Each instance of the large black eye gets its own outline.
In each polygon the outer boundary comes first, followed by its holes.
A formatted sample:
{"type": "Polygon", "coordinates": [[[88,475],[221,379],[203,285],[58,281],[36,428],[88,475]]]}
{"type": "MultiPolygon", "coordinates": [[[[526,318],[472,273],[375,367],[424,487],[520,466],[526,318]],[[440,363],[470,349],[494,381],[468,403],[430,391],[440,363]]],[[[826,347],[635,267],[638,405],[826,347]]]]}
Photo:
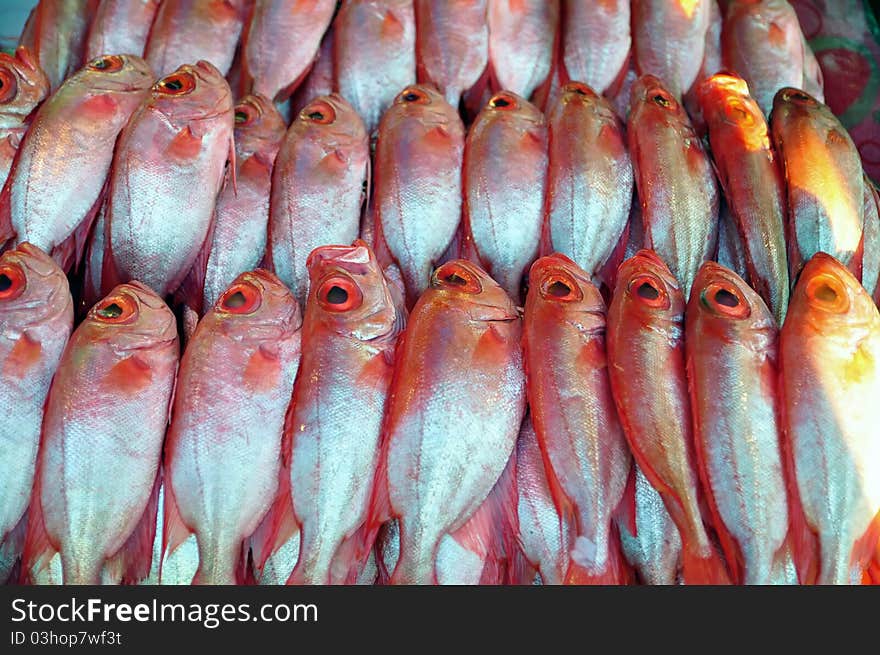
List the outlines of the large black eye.
{"type": "Polygon", "coordinates": [[[97,314],[102,317],[112,319],[119,318],[123,312],[123,308],[115,302],[109,304],[101,309],[97,310],[97,314]]]}
{"type": "Polygon", "coordinates": [[[346,290],[339,286],[332,286],[326,293],[326,302],[333,305],[341,305],[347,302],[349,295],[346,290]]]}
{"type": "Polygon", "coordinates": [[[655,103],[662,107],[667,108],[671,106],[671,101],[663,94],[659,93],[654,95],[652,99],[655,103]]]}
{"type": "Polygon", "coordinates": [[[8,275],[4,274],[0,274],[0,293],[7,291],[11,288],[12,284],[12,280],[8,275]]]}
{"type": "Polygon", "coordinates": [[[738,306],[740,302],[736,295],[725,289],[719,289],[714,296],[715,301],[720,305],[732,308],[738,306]]]}
{"type": "Polygon", "coordinates": [[[659,298],[660,292],[654,285],[647,281],[644,281],[636,289],[638,296],[647,300],[655,300],[659,298]]]}

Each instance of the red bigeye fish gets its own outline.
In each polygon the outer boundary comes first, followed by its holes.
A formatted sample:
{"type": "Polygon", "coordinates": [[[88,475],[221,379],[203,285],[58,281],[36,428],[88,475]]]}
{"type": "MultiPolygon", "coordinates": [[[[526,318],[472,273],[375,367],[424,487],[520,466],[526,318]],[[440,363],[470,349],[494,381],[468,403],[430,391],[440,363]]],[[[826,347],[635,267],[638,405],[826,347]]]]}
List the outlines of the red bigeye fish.
{"type": "Polygon", "coordinates": [[[246,0],[174,0],[161,3],[150,30],[144,57],[155,73],[161,76],[168,75],[187,62],[207,60],[225,76],[230,70],[249,4],[246,0]]]}
{"type": "Polygon", "coordinates": [[[44,405],[51,381],[72,328],[73,318],[73,305],[66,275],[48,255],[30,244],[25,243],[0,255],[0,454],[0,479],[4,480],[0,488],[0,582],[5,581],[16,558],[21,554],[26,519],[23,519],[31,494],[39,444],[44,405]]]}
{"type": "Polygon", "coordinates": [[[20,46],[13,55],[0,52],[0,188],[5,183],[18,148],[31,122],[32,111],[46,98],[49,87],[48,80],[40,68],[33,53],[26,46],[20,46]]]}
{"type": "Polygon", "coordinates": [[[628,63],[632,39],[630,31],[630,2],[626,0],[563,0],[562,7],[563,16],[562,25],[562,59],[565,70],[565,79],[583,82],[601,94],[618,85],[628,63]]]}
{"type": "Polygon", "coordinates": [[[305,303],[308,287],[307,259],[312,250],[322,245],[350,243],[359,235],[363,190],[368,174],[370,156],[368,136],[363,122],[352,107],[337,94],[315,98],[302,110],[290,127],[278,153],[273,173],[270,208],[269,257],[273,269],[283,282],[290,287],[299,301],[305,303]]]}
{"type": "Polygon", "coordinates": [[[416,36],[413,0],[344,0],[334,21],[334,68],[335,90],[350,102],[364,120],[368,133],[372,133],[386,108],[390,106],[399,90],[416,81],[416,65],[415,48],[416,36]]]}
{"type": "Polygon", "coordinates": [[[733,272],[713,262],[707,262],[702,266],[693,286],[686,313],[687,364],[693,414],[696,452],[703,485],[733,580],[744,584],[771,584],[785,581],[785,566],[791,563],[788,549],[784,547],[789,525],[785,477],[781,453],[777,375],[777,329],[775,320],[758,294],[733,272]]]}
{"type": "Polygon", "coordinates": [[[462,95],[476,84],[485,71],[488,61],[488,43],[487,0],[414,0],[417,39],[416,46],[418,81],[435,84],[451,106],[458,108],[462,95]]]}
{"type": "Polygon", "coordinates": [[[86,59],[89,60],[107,54],[128,53],[140,56],[143,55],[150,29],[162,0],[100,0],[91,21],[86,46],[86,59]]]}
{"type": "Polygon", "coordinates": [[[350,246],[328,246],[315,249],[308,259],[310,287],[303,331],[303,361],[295,387],[285,436],[289,440],[290,482],[294,513],[301,532],[300,557],[289,582],[296,584],[337,584],[355,581],[360,533],[367,519],[372,479],[379,458],[381,426],[393,369],[395,343],[405,321],[397,307],[374,254],[362,241],[350,246]]]}
{"type": "Polygon", "coordinates": [[[596,276],[619,242],[628,224],[633,194],[633,171],[621,123],[609,102],[582,83],[572,82],[563,87],[562,95],[549,114],[549,156],[544,231],[545,249],[566,255],[592,276],[596,276]]]}
{"type": "Polygon", "coordinates": [[[632,0],[632,19],[633,41],[636,69],[640,76],[648,74],[658,77],[673,97],[680,100],[683,94],[693,85],[701,68],[705,47],[706,35],[710,21],[710,0],[632,0]]]}
{"type": "Polygon", "coordinates": [[[632,89],[631,108],[628,120],[628,138],[642,214],[645,247],[653,249],[667,263],[686,295],[701,264],[714,256],[717,248],[719,196],[710,161],[683,108],[656,76],[646,75],[638,79],[632,89]]]}
{"type": "Polygon", "coordinates": [[[555,254],[538,260],[531,266],[523,329],[523,342],[529,404],[533,423],[544,458],[548,465],[554,502],[564,515],[573,517],[571,537],[571,562],[566,577],[566,582],[580,584],[613,584],[621,582],[620,562],[614,559],[620,550],[612,542],[612,515],[622,499],[630,470],[631,458],[611,394],[605,344],[605,305],[598,290],[590,281],[589,275],[564,255],[555,254]]]}
{"type": "Polygon", "coordinates": [[[226,162],[232,148],[233,130],[233,105],[229,86],[215,67],[207,62],[201,61],[194,65],[185,65],[153,86],[149,96],[122,133],[116,150],[110,182],[103,258],[102,289],[118,281],[138,279],[163,296],[177,289],[201,254],[207,255],[206,240],[212,221],[216,198],[224,179],[226,162]]]}
{"type": "Polygon", "coordinates": [[[554,60],[554,52],[558,30],[560,9],[559,0],[488,0],[489,60],[495,90],[507,90],[528,99],[534,92],[550,75],[554,60]]]}
{"type": "Polygon", "coordinates": [[[273,101],[285,101],[307,74],[317,54],[321,39],[329,25],[336,7],[336,0],[256,0],[253,4],[252,14],[242,42],[244,86],[249,93],[262,95],[273,101]],[[282,42],[286,46],[278,47],[282,42]]]}
{"type": "Polygon", "coordinates": [[[461,211],[462,167],[465,131],[457,112],[436,90],[427,86],[409,86],[402,91],[384,115],[379,127],[375,156],[376,167],[374,200],[376,220],[375,231],[377,243],[387,250],[401,271],[406,290],[407,304],[411,307],[429,284],[432,271],[452,241],[460,222],[461,211]]]}
{"type": "Polygon", "coordinates": [[[730,0],[726,10],[722,32],[722,47],[724,67],[745,79],[752,94],[766,117],[772,112],[775,93],[785,87],[804,88],[807,76],[805,68],[808,58],[815,61],[802,33],[796,12],[791,3],[786,0],[730,0]]]}
{"type": "Polygon", "coordinates": [[[334,72],[333,51],[334,31],[332,27],[325,32],[313,65],[294,93],[289,100],[291,113],[295,118],[303,108],[316,98],[332,94],[334,87],[334,72]]]}
{"type": "Polygon", "coordinates": [[[178,358],[178,342],[174,315],[158,296],[139,282],[119,286],[93,308],[70,338],[47,398],[38,466],[32,499],[24,557],[24,570],[33,578],[59,553],[65,584],[97,584],[103,582],[135,581],[147,575],[150,568],[159,466],[178,358]]]}
{"type": "Polygon", "coordinates": [[[527,417],[523,422],[517,443],[516,478],[518,497],[517,509],[519,530],[518,541],[525,564],[522,570],[515,573],[514,584],[533,584],[537,575],[543,585],[561,585],[569,568],[571,531],[570,518],[561,516],[555,505],[541,450],[531,420],[527,417]]]}
{"type": "Polygon", "coordinates": [[[225,186],[217,200],[212,237],[204,275],[203,307],[211,307],[239,274],[256,268],[263,258],[266,248],[271,184],[274,161],[286,129],[283,119],[270,101],[262,96],[246,96],[234,107],[235,179],[237,184],[225,186]]]}
{"type": "Polygon", "coordinates": [[[880,529],[880,415],[877,399],[880,395],[880,315],[870,297],[843,264],[825,253],[817,253],[804,267],[794,289],[786,321],[782,328],[780,347],[781,371],[780,377],[785,429],[808,537],[800,544],[799,573],[802,581],[823,584],[858,583],[876,551],[880,529]]]}
{"type": "Polygon", "coordinates": [[[720,72],[699,85],[698,93],[703,115],[707,123],[716,170],[745,252],[750,284],[762,297],[780,325],[784,319],[789,297],[788,264],[785,237],[785,188],[776,155],[771,145],[767,124],[745,81],[733,75],[720,72]]]}
{"type": "Polygon", "coordinates": [[[464,167],[464,187],[465,209],[463,228],[465,248],[474,248],[479,259],[502,288],[515,300],[519,299],[522,278],[527,268],[538,254],[543,217],[548,155],[547,151],[548,131],[544,116],[536,107],[517,95],[507,92],[501,92],[492,97],[467,134],[464,167]]]}
{"type": "Polygon", "coordinates": [[[775,96],[771,118],[772,139],[781,159],[787,191],[789,257],[793,276],[817,252],[828,253],[847,266],[857,279],[861,279],[861,245],[863,230],[864,179],[860,156],[848,132],[828,107],[803,91],[793,88],[783,88],[775,96]]]}
{"type": "MultiPolygon", "coordinates": [[[[470,262],[455,260],[438,267],[427,290],[415,306],[398,353],[383,431],[384,444],[371,503],[370,531],[374,533],[388,518],[400,521],[400,552],[390,580],[393,584],[428,584],[461,579],[466,571],[440,562],[440,551],[472,551],[475,558],[488,537],[484,522],[498,511],[516,512],[516,498],[491,493],[511,460],[525,409],[525,392],[520,348],[521,322],[510,298],[485,272],[470,262]]],[[[499,559],[498,552],[489,552],[488,559],[499,559]]]]}
{"type": "Polygon", "coordinates": [[[302,320],[298,304],[290,292],[273,274],[259,269],[240,275],[199,323],[182,356],[174,408],[165,448],[164,553],[169,554],[191,533],[196,534],[200,563],[193,582],[204,584],[232,584],[242,581],[242,572],[236,570],[244,540],[252,534],[275,498],[281,466],[283,424],[300,358],[302,320]]]}
{"type": "Polygon", "coordinates": [[[40,66],[49,79],[51,92],[57,90],[66,79],[83,65],[85,52],[85,45],[90,19],[96,8],[99,0],[40,0],[32,11],[22,33],[19,45],[27,46],[36,56],[40,66]]]}
{"type": "Polygon", "coordinates": [[[608,350],[610,379],[620,419],[633,455],[650,483],[657,489],[681,536],[683,572],[685,584],[717,584],[729,582],[725,566],[708,535],[701,513],[697,470],[695,461],[683,339],[685,302],[678,284],[669,270],[655,253],[644,249],[621,266],[608,315],[608,350]]]}
{"type": "Polygon", "coordinates": [[[16,243],[27,241],[50,253],[66,271],[71,269],[81,257],[90,228],[102,198],[118,134],[149,92],[153,77],[145,62],[138,57],[125,55],[107,55],[94,60],[64,83],[38,110],[21,145],[0,197],[0,242],[13,237],[16,243]]]}

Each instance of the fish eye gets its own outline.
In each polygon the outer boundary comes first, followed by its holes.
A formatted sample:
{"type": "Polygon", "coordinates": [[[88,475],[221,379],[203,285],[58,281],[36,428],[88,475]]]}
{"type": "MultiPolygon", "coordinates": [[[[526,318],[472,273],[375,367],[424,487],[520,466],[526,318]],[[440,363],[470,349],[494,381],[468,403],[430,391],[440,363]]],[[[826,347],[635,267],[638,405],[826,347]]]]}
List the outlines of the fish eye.
{"type": "Polygon", "coordinates": [[[649,307],[659,309],[668,309],[671,305],[665,286],[657,277],[651,274],[642,274],[632,279],[628,287],[629,293],[643,304],[649,307]]]}
{"type": "Polygon", "coordinates": [[[570,82],[563,87],[563,92],[568,93],[574,93],[581,96],[594,96],[595,92],[590,87],[583,83],[579,82],[570,82]]]}
{"type": "Polygon", "coordinates": [[[838,314],[846,313],[849,308],[849,297],[845,285],[838,277],[827,273],[814,276],[808,282],[805,289],[807,298],[812,306],[827,312],[838,314]]]}
{"type": "Polygon", "coordinates": [[[319,305],[325,310],[336,313],[346,312],[359,308],[363,302],[363,296],[357,284],[348,276],[340,274],[334,274],[322,281],[317,290],[316,297],[319,305]]]}
{"type": "Polygon", "coordinates": [[[88,63],[88,69],[107,72],[115,72],[121,70],[124,64],[123,59],[117,55],[106,55],[94,59],[88,63]]]}
{"type": "Polygon", "coordinates": [[[234,121],[236,126],[243,126],[251,124],[258,118],[260,114],[258,109],[255,106],[248,102],[243,102],[235,107],[234,112],[234,121]]]}
{"type": "Polygon", "coordinates": [[[653,94],[652,100],[654,103],[662,107],[667,108],[671,107],[672,103],[668,96],[665,93],[657,91],[654,96],[653,94]]]}
{"type": "Polygon", "coordinates": [[[415,88],[406,88],[397,98],[405,103],[430,104],[430,99],[426,93],[419,89],[415,88]]]}
{"type": "Polygon", "coordinates": [[[177,96],[186,95],[194,90],[196,85],[195,76],[188,72],[176,72],[160,80],[154,87],[157,91],[166,95],[177,96]]]}
{"type": "Polygon", "coordinates": [[[4,104],[14,99],[17,93],[17,80],[13,72],[5,68],[0,68],[0,104],[4,104]]]}
{"type": "Polygon", "coordinates": [[[459,290],[466,293],[476,294],[482,292],[482,286],[477,276],[465,267],[462,263],[456,262],[449,262],[436,269],[432,278],[432,286],[436,288],[445,288],[455,290],[459,290]]]}
{"type": "Polygon", "coordinates": [[[26,286],[26,278],[20,267],[14,264],[4,264],[0,266],[0,302],[12,300],[19,297],[23,292],[26,286]]]}
{"type": "Polygon", "coordinates": [[[249,314],[254,312],[261,304],[261,293],[260,289],[250,282],[244,281],[236,281],[228,288],[217,302],[216,307],[218,311],[230,314],[249,314]]]}
{"type": "Polygon", "coordinates": [[[510,111],[517,109],[518,104],[515,98],[511,95],[505,92],[501,92],[492,97],[488,103],[490,107],[503,110],[510,111]]]}
{"type": "Polygon", "coordinates": [[[322,100],[318,100],[311,103],[300,112],[300,117],[304,120],[319,124],[332,124],[336,119],[336,113],[333,107],[327,102],[322,100]]]}
{"type": "Polygon", "coordinates": [[[581,300],[583,296],[579,286],[571,277],[567,272],[560,270],[552,270],[543,280],[540,287],[540,293],[546,299],[561,302],[575,302],[581,300]]]}
{"type": "Polygon", "coordinates": [[[701,292],[701,300],[704,306],[718,315],[738,319],[747,318],[752,313],[748,302],[739,289],[732,284],[725,282],[712,282],[701,292]]]}
{"type": "Polygon", "coordinates": [[[93,316],[101,322],[114,324],[117,323],[125,323],[130,321],[138,314],[138,307],[136,302],[129,294],[119,293],[107,297],[98,303],[93,310],[93,316]]]}

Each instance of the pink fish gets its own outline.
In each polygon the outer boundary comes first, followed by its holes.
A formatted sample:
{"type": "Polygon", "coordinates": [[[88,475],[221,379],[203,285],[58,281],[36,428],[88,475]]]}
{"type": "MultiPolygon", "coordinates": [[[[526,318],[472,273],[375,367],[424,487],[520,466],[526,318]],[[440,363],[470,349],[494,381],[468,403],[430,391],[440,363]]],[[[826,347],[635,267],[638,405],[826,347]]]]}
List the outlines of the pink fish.
{"type": "Polygon", "coordinates": [[[18,148],[30,124],[33,111],[48,96],[49,82],[39,65],[33,53],[25,46],[20,46],[13,55],[0,52],[0,188],[5,183],[18,148]]]}
{"type": "Polygon", "coordinates": [[[565,70],[565,79],[585,83],[600,94],[611,91],[619,84],[628,64],[632,40],[630,30],[630,2],[626,0],[563,0],[562,40],[563,48],[562,60],[565,70]]]}
{"type": "Polygon", "coordinates": [[[153,21],[162,0],[100,0],[91,20],[86,47],[86,59],[89,60],[107,54],[119,54],[124,53],[142,56],[153,21]]]}

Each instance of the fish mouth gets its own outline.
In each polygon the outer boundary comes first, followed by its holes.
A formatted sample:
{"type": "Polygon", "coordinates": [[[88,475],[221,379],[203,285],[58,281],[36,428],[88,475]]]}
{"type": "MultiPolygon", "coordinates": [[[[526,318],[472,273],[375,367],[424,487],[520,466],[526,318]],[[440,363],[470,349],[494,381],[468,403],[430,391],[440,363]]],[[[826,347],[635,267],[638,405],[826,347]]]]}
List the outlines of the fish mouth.
{"type": "Polygon", "coordinates": [[[365,242],[359,239],[354,241],[352,245],[334,245],[322,246],[313,250],[308,257],[306,263],[307,270],[318,269],[325,270],[330,266],[342,269],[352,274],[359,275],[365,274],[369,271],[371,264],[375,259],[373,252],[365,242]]]}

